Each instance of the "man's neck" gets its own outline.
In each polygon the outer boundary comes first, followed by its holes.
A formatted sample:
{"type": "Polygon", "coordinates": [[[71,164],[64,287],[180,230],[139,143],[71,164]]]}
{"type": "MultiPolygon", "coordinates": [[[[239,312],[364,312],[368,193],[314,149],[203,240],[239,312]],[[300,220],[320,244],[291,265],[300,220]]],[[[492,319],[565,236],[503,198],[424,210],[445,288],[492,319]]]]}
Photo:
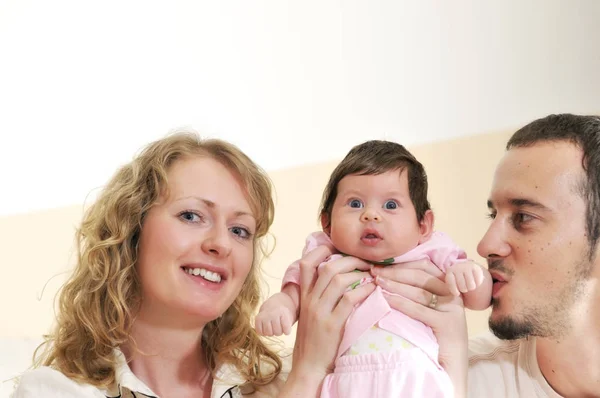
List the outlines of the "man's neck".
{"type": "Polygon", "coordinates": [[[600,397],[600,316],[594,316],[598,309],[586,308],[581,310],[574,318],[581,321],[574,321],[568,334],[559,338],[538,338],[536,343],[537,351],[537,359],[541,372],[551,387],[559,394],[565,397],[600,397]]]}

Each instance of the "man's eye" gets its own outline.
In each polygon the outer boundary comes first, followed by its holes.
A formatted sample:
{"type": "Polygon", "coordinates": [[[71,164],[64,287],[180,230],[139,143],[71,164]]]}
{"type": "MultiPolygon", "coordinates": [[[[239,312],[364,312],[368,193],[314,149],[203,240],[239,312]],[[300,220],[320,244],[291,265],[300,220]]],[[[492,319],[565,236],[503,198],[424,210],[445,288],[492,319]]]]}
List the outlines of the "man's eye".
{"type": "Polygon", "coordinates": [[[362,208],[363,206],[362,202],[360,200],[354,199],[349,202],[349,206],[352,208],[362,208]]]}
{"type": "Polygon", "coordinates": [[[398,208],[399,206],[397,202],[393,200],[389,200],[384,204],[384,208],[388,210],[393,210],[398,208]]]}
{"type": "Polygon", "coordinates": [[[512,222],[515,227],[519,227],[531,221],[533,218],[532,216],[524,213],[515,213],[513,217],[512,222]]]}

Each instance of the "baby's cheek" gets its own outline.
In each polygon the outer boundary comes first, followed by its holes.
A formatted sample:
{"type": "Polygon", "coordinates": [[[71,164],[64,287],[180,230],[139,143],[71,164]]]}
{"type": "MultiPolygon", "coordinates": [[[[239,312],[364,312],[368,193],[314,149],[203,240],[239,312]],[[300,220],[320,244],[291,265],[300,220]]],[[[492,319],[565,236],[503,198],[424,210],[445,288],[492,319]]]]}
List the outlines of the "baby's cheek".
{"type": "Polygon", "coordinates": [[[336,225],[338,226],[332,227],[331,231],[330,238],[334,246],[339,250],[343,252],[348,248],[350,241],[348,234],[344,229],[342,225],[336,225]]]}

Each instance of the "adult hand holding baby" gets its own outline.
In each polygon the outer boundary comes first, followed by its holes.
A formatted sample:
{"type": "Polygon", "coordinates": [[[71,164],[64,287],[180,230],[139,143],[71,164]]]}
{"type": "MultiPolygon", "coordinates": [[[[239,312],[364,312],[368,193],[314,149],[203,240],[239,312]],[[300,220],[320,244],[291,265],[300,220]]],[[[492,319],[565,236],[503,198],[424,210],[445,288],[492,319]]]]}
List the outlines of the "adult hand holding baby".
{"type": "Polygon", "coordinates": [[[363,301],[375,290],[374,283],[365,284],[351,290],[347,287],[362,279],[370,276],[368,271],[371,265],[355,257],[345,257],[330,261],[319,267],[332,253],[331,249],[325,246],[319,246],[303,256],[300,262],[301,282],[299,319],[295,343],[292,371],[288,378],[289,385],[303,384],[306,388],[302,397],[319,396],[322,381],[327,374],[333,371],[337,351],[343,335],[346,322],[355,305],[363,301]]]}
{"type": "Polygon", "coordinates": [[[391,307],[429,326],[437,338],[439,346],[439,361],[454,382],[455,393],[456,397],[466,396],[467,370],[468,355],[467,348],[467,328],[462,297],[452,295],[447,285],[444,281],[445,275],[441,270],[428,260],[424,259],[405,263],[385,266],[373,266],[371,272],[377,284],[385,291],[393,294],[383,293],[391,307]]]}

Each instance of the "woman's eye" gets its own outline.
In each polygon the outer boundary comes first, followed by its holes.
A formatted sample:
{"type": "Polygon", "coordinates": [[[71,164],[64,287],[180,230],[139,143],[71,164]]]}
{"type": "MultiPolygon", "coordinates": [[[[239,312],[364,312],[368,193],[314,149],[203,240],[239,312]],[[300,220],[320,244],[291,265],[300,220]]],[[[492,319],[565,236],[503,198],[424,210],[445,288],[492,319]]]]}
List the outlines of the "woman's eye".
{"type": "Polygon", "coordinates": [[[246,228],[240,227],[233,227],[230,229],[233,234],[243,239],[249,239],[252,235],[246,228]]]}
{"type": "Polygon", "coordinates": [[[354,199],[349,202],[349,206],[352,208],[362,208],[363,206],[362,202],[360,200],[354,199]]]}
{"type": "Polygon", "coordinates": [[[389,200],[384,204],[384,208],[388,210],[393,210],[398,208],[398,204],[397,202],[393,200],[389,200]]]}
{"type": "Polygon", "coordinates": [[[183,220],[187,222],[197,222],[202,220],[202,217],[198,214],[194,212],[190,211],[184,211],[179,214],[179,217],[183,220]]]}

